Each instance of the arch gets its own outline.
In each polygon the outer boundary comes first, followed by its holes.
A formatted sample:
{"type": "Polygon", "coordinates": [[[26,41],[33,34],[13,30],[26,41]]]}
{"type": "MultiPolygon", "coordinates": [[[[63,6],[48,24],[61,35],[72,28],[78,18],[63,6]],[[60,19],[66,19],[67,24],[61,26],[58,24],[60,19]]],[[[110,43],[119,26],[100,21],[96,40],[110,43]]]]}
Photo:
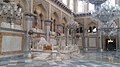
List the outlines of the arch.
{"type": "Polygon", "coordinates": [[[94,33],[98,32],[97,31],[97,27],[95,26],[93,26],[92,31],[94,33]]]}
{"type": "Polygon", "coordinates": [[[27,0],[16,0],[14,1],[19,1],[21,6],[22,6],[23,10],[24,11],[28,10],[27,11],[29,10],[29,4],[27,0]]]}
{"type": "Polygon", "coordinates": [[[44,25],[45,27],[44,21],[46,17],[47,19],[47,15],[46,12],[47,12],[42,4],[38,4],[38,6],[37,4],[35,8],[34,6],[34,12],[37,16],[37,24],[33,24],[37,26],[32,26],[37,28],[43,30],[45,29],[44,25]]]}
{"type": "Polygon", "coordinates": [[[58,25],[60,21],[59,20],[59,14],[58,16],[57,12],[53,12],[51,18],[51,19],[53,22],[51,25],[51,31],[54,31],[55,32],[57,27],[57,23],[58,25]]]}
{"type": "Polygon", "coordinates": [[[49,11],[48,9],[49,9],[48,5],[49,6],[44,0],[34,0],[34,6],[33,6],[35,10],[36,6],[41,5],[42,7],[42,9],[43,7],[46,12],[47,15],[49,11]]]}
{"type": "Polygon", "coordinates": [[[47,16],[46,12],[47,12],[42,4],[38,4],[35,8],[35,10],[34,10],[38,15],[42,14],[45,19],[47,16]]]}
{"type": "Polygon", "coordinates": [[[56,24],[59,24],[60,20],[59,22],[59,14],[58,16],[57,12],[53,12],[55,13],[52,13],[52,19],[54,20],[55,19],[57,21],[56,24]]]}
{"type": "Polygon", "coordinates": [[[78,23],[81,28],[82,26],[83,28],[84,24],[80,23],[78,23]]]}
{"type": "Polygon", "coordinates": [[[63,16],[61,24],[63,25],[63,31],[62,29],[63,33],[65,33],[65,27],[66,25],[64,24],[67,24],[67,20],[65,16],[64,18],[63,16]]]}
{"type": "Polygon", "coordinates": [[[62,23],[66,24],[67,23],[67,19],[65,17],[62,19],[62,23]]]}
{"type": "Polygon", "coordinates": [[[87,29],[89,29],[89,27],[91,27],[95,26],[97,28],[98,25],[96,25],[98,24],[92,21],[87,25],[87,29]]]}
{"type": "Polygon", "coordinates": [[[93,27],[89,26],[88,33],[92,33],[92,28],[93,27]]]}
{"type": "Polygon", "coordinates": [[[90,26],[97,26],[97,24],[95,22],[91,22],[87,25],[90,26]]]}

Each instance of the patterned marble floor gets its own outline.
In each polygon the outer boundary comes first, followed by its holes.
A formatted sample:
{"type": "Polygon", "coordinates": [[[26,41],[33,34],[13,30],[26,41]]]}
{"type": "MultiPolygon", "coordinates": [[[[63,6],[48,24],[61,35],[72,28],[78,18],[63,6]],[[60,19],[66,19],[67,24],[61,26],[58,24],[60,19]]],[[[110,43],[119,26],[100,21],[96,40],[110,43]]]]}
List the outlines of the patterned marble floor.
{"type": "Polygon", "coordinates": [[[51,61],[53,60],[47,61],[35,61],[27,59],[26,60],[24,59],[18,59],[20,60],[16,60],[4,61],[0,62],[0,67],[120,67],[120,64],[115,64],[102,62],[86,60],[75,59],[60,61],[51,61]]]}
{"type": "Polygon", "coordinates": [[[33,60],[24,58],[16,58],[8,59],[0,60],[0,67],[120,67],[120,63],[117,61],[120,61],[119,59],[116,59],[116,61],[114,56],[118,55],[114,52],[106,52],[102,53],[98,52],[81,52],[80,56],[78,57],[73,58],[69,60],[57,61],[54,60],[42,61],[33,60]],[[111,59],[105,59],[108,57],[113,58],[111,59]]]}

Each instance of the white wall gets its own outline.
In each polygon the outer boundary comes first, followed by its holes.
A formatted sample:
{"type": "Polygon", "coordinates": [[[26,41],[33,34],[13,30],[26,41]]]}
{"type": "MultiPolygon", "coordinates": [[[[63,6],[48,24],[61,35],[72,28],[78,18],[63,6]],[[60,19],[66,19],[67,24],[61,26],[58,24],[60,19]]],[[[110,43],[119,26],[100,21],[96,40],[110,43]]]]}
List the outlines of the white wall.
{"type": "Polygon", "coordinates": [[[96,38],[89,38],[89,47],[96,47],[96,38]]]}
{"type": "Polygon", "coordinates": [[[16,36],[3,36],[2,41],[2,52],[13,51],[17,51],[21,50],[22,42],[22,37],[16,36]]]}

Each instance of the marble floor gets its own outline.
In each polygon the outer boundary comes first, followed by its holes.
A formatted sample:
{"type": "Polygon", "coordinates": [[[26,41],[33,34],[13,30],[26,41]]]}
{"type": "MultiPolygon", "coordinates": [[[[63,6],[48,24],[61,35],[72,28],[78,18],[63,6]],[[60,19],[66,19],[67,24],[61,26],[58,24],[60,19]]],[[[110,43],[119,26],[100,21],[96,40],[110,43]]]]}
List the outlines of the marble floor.
{"type": "Polygon", "coordinates": [[[75,57],[70,58],[72,59],[59,61],[53,60],[48,60],[44,61],[46,60],[40,60],[42,61],[38,60],[35,60],[29,59],[22,57],[10,58],[2,60],[4,59],[1,59],[0,62],[0,67],[120,67],[120,52],[112,51],[114,52],[81,52],[79,56],[75,57]]]}

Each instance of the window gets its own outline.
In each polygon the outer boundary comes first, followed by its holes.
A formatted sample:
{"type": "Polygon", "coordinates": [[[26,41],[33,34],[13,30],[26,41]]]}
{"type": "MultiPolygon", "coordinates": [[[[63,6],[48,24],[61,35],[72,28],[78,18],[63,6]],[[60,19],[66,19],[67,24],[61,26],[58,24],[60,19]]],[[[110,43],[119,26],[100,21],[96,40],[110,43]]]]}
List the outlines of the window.
{"type": "Polygon", "coordinates": [[[97,30],[95,26],[93,26],[93,28],[92,32],[95,33],[97,32],[97,30]]]}
{"type": "Polygon", "coordinates": [[[104,3],[111,6],[115,6],[116,4],[115,5],[115,0],[108,0],[104,3]]]}
{"type": "Polygon", "coordinates": [[[72,31],[73,30],[69,29],[69,35],[71,35],[72,31]]]}
{"type": "Polygon", "coordinates": [[[43,29],[43,20],[41,18],[41,29],[43,29]]]}
{"type": "Polygon", "coordinates": [[[96,26],[91,27],[91,25],[88,30],[88,33],[96,33],[97,31],[97,30],[96,26]]]}
{"type": "Polygon", "coordinates": [[[80,33],[83,33],[83,27],[80,27],[80,33]]]}
{"type": "Polygon", "coordinates": [[[56,22],[55,18],[53,21],[54,27],[54,31],[55,33],[56,26],[55,22],[56,22]]]}
{"type": "Polygon", "coordinates": [[[11,1],[9,0],[3,0],[3,2],[9,3],[11,1]]]}
{"type": "Polygon", "coordinates": [[[62,0],[62,1],[66,6],[67,4],[67,0],[62,0]]]}
{"type": "Polygon", "coordinates": [[[69,8],[73,11],[74,11],[74,4],[73,0],[70,0],[70,4],[69,8]]]}
{"type": "Polygon", "coordinates": [[[78,8],[78,13],[83,12],[83,6],[84,8],[83,2],[79,0],[78,2],[78,6],[77,10],[78,8]]]}
{"type": "Polygon", "coordinates": [[[89,12],[96,10],[94,9],[94,7],[95,9],[94,4],[89,3],[89,12]]]}
{"type": "MultiPolygon", "coordinates": [[[[50,31],[52,31],[52,22],[50,26],[50,31]]],[[[52,17],[51,20],[53,20],[52,17]]]]}
{"type": "Polygon", "coordinates": [[[88,33],[92,33],[92,27],[89,27],[88,32],[88,33]]]}
{"type": "Polygon", "coordinates": [[[83,27],[80,27],[76,29],[76,33],[83,33],[83,27]]]}
{"type": "Polygon", "coordinates": [[[65,27],[63,25],[63,35],[65,32],[65,27]]]}
{"type": "Polygon", "coordinates": [[[39,14],[40,18],[40,29],[43,29],[43,15],[41,14],[39,14]]]}
{"type": "Polygon", "coordinates": [[[81,13],[88,12],[88,4],[84,1],[78,0],[78,5],[77,10],[78,8],[78,13],[81,13]]]}
{"type": "Polygon", "coordinates": [[[80,31],[80,29],[78,27],[76,30],[76,33],[79,33],[80,31]]]}
{"type": "Polygon", "coordinates": [[[37,25],[37,19],[38,21],[37,17],[33,18],[35,19],[32,26],[34,29],[37,25]]]}

